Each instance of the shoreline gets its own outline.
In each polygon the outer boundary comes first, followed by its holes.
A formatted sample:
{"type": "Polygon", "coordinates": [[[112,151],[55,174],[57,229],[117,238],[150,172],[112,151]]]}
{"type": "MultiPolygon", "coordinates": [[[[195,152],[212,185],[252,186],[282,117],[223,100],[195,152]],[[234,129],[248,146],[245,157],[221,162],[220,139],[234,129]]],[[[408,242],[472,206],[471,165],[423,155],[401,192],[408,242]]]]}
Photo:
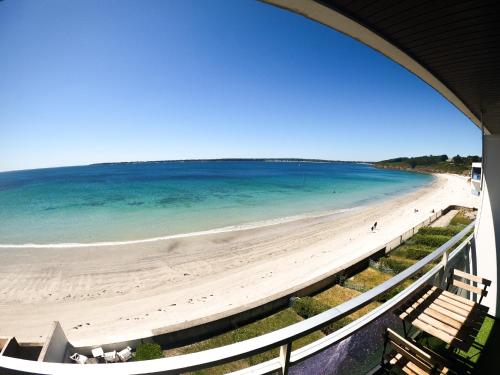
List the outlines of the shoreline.
{"type": "Polygon", "coordinates": [[[25,243],[21,244],[11,243],[0,243],[0,248],[75,248],[92,247],[96,246],[101,247],[109,246],[138,244],[172,239],[192,237],[222,233],[234,232],[243,230],[254,229],[308,219],[319,218],[332,215],[339,215],[347,212],[361,209],[389,200],[412,193],[429,186],[436,182],[436,178],[435,174],[427,173],[433,175],[434,179],[426,184],[389,195],[389,196],[373,198],[368,203],[344,208],[337,208],[320,211],[313,211],[286,216],[259,220],[240,224],[223,226],[204,230],[163,235],[154,237],[120,241],[118,240],[87,242],[36,243],[25,243]]]}
{"type": "Polygon", "coordinates": [[[40,341],[53,320],[59,320],[72,343],[77,346],[111,343],[173,331],[211,321],[263,304],[298,286],[312,283],[346,264],[362,257],[428,217],[433,209],[438,210],[453,204],[470,207],[476,205],[465,177],[438,174],[434,181],[420,189],[342,213],[303,219],[262,227],[164,240],[139,244],[109,245],[104,252],[100,246],[88,246],[67,251],[65,247],[0,249],[2,283],[0,287],[2,324],[0,335],[15,335],[20,341],[40,341]],[[380,224],[376,231],[370,231],[370,227],[375,220],[380,224]]]}
{"type": "Polygon", "coordinates": [[[327,210],[328,211],[317,211],[308,213],[262,220],[246,223],[198,231],[175,234],[135,240],[115,241],[104,241],[84,243],[75,242],[42,244],[35,243],[15,244],[0,244],[0,248],[62,248],[97,247],[137,244],[167,240],[192,237],[222,233],[227,233],[259,228],[276,225],[307,219],[318,218],[325,216],[337,215],[368,206],[369,205],[356,206],[348,208],[327,210]]]}

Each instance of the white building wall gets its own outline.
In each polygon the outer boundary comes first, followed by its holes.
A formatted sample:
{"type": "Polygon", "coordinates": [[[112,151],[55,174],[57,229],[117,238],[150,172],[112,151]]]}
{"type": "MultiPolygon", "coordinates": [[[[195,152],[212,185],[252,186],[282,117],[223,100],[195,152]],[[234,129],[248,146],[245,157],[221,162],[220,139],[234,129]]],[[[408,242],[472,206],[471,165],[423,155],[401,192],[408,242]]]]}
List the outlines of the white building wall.
{"type": "Polygon", "coordinates": [[[500,307],[497,292],[500,280],[498,270],[500,266],[500,188],[500,135],[485,135],[483,155],[483,174],[484,178],[481,195],[481,202],[475,231],[476,239],[476,256],[477,274],[493,281],[488,295],[482,302],[490,308],[489,314],[500,318],[500,307]]]}

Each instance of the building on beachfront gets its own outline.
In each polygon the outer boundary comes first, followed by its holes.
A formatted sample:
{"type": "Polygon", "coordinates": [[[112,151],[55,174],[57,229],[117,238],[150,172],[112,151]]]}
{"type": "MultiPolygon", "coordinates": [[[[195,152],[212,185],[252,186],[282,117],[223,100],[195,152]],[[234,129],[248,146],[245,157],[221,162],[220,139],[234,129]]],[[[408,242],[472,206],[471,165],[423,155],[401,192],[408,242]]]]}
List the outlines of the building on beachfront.
{"type": "MultiPolygon", "coordinates": [[[[68,363],[68,353],[77,351],[88,357],[93,348],[73,348],[59,325],[55,323],[45,342],[20,345],[14,337],[0,338],[0,374],[172,374],[203,369],[244,358],[279,347],[279,354],[266,362],[241,370],[238,374],[297,373],[335,373],[335,364],[347,362],[354,357],[368,358],[368,352],[382,353],[382,343],[373,336],[379,337],[385,328],[396,324],[393,312],[426,285],[444,286],[452,267],[477,276],[474,280],[490,280],[488,291],[475,300],[467,290],[463,297],[487,307],[489,316],[495,319],[500,316],[500,301],[498,293],[500,256],[500,125],[500,4],[493,1],[430,2],[317,0],[264,0],[271,5],[297,13],[347,35],[376,50],[404,67],[430,85],[469,118],[482,132],[483,144],[482,166],[473,165],[472,180],[475,189],[482,197],[475,225],[469,227],[426,258],[378,286],[341,305],[306,320],[267,334],[219,348],[167,358],[141,362],[113,363],[80,366],[68,363]],[[417,281],[369,313],[338,330],[297,350],[292,346],[295,341],[358,310],[415,274],[421,275],[417,281]],[[442,260],[429,269],[430,262],[438,257],[442,260]]],[[[380,360],[357,365],[367,373],[380,373],[380,360]]],[[[499,337],[492,336],[480,350],[492,353],[488,345],[499,337]]],[[[134,342],[116,343],[116,347],[135,346],[141,337],[134,342]]],[[[498,367],[500,359],[493,357],[488,360],[498,367]]],[[[496,328],[490,335],[498,335],[498,322],[496,328]]],[[[477,290],[478,285],[474,284],[469,289],[477,290]]],[[[114,347],[108,346],[104,351],[111,351],[114,347]]]]}

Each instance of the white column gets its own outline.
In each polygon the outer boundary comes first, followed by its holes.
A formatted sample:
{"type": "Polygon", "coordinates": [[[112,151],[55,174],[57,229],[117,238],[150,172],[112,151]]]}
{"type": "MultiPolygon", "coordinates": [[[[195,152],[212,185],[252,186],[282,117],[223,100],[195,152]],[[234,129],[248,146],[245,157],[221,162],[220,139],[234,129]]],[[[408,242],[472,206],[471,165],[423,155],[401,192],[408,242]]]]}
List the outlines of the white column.
{"type": "Polygon", "coordinates": [[[500,318],[500,308],[498,295],[497,291],[500,280],[498,271],[500,258],[500,135],[484,135],[483,164],[483,174],[484,178],[481,195],[481,199],[475,231],[476,241],[476,254],[477,274],[492,281],[488,296],[482,302],[490,308],[489,314],[500,318]]]}

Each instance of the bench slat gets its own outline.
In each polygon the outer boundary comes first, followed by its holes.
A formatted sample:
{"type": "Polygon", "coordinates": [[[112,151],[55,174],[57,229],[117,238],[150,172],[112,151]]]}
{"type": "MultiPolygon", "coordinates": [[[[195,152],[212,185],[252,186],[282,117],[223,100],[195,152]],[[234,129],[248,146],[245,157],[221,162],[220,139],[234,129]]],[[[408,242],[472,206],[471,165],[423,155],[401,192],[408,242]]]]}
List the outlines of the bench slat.
{"type": "Polygon", "coordinates": [[[418,319],[450,335],[454,337],[456,337],[459,331],[459,330],[440,321],[424,313],[423,313],[419,315],[418,319]]]}
{"type": "Polygon", "coordinates": [[[466,318],[462,316],[459,314],[453,312],[438,305],[434,304],[428,308],[432,309],[431,310],[440,314],[448,317],[452,320],[457,322],[461,324],[463,324],[466,322],[466,318]]]}
{"type": "Polygon", "coordinates": [[[471,285],[465,283],[455,279],[453,281],[453,285],[460,288],[465,289],[471,292],[484,297],[487,296],[487,291],[471,285]]]}
{"type": "Polygon", "coordinates": [[[460,322],[453,319],[447,315],[439,312],[435,310],[431,306],[423,311],[423,313],[448,325],[458,330],[459,329],[463,326],[463,322],[460,322]]]}
{"type": "Polygon", "coordinates": [[[465,272],[457,269],[453,269],[453,274],[456,276],[467,279],[471,281],[477,282],[482,284],[486,286],[490,286],[491,285],[491,281],[482,277],[468,273],[465,272]]]}
{"type": "Polygon", "coordinates": [[[472,307],[473,306],[477,304],[475,302],[445,290],[443,290],[442,293],[445,296],[454,299],[459,302],[461,302],[472,307]]]}
{"type": "Polygon", "coordinates": [[[436,299],[433,304],[433,305],[437,305],[450,311],[460,315],[466,319],[469,315],[470,311],[466,311],[459,307],[455,305],[451,304],[447,301],[443,301],[442,299],[436,299]]]}

